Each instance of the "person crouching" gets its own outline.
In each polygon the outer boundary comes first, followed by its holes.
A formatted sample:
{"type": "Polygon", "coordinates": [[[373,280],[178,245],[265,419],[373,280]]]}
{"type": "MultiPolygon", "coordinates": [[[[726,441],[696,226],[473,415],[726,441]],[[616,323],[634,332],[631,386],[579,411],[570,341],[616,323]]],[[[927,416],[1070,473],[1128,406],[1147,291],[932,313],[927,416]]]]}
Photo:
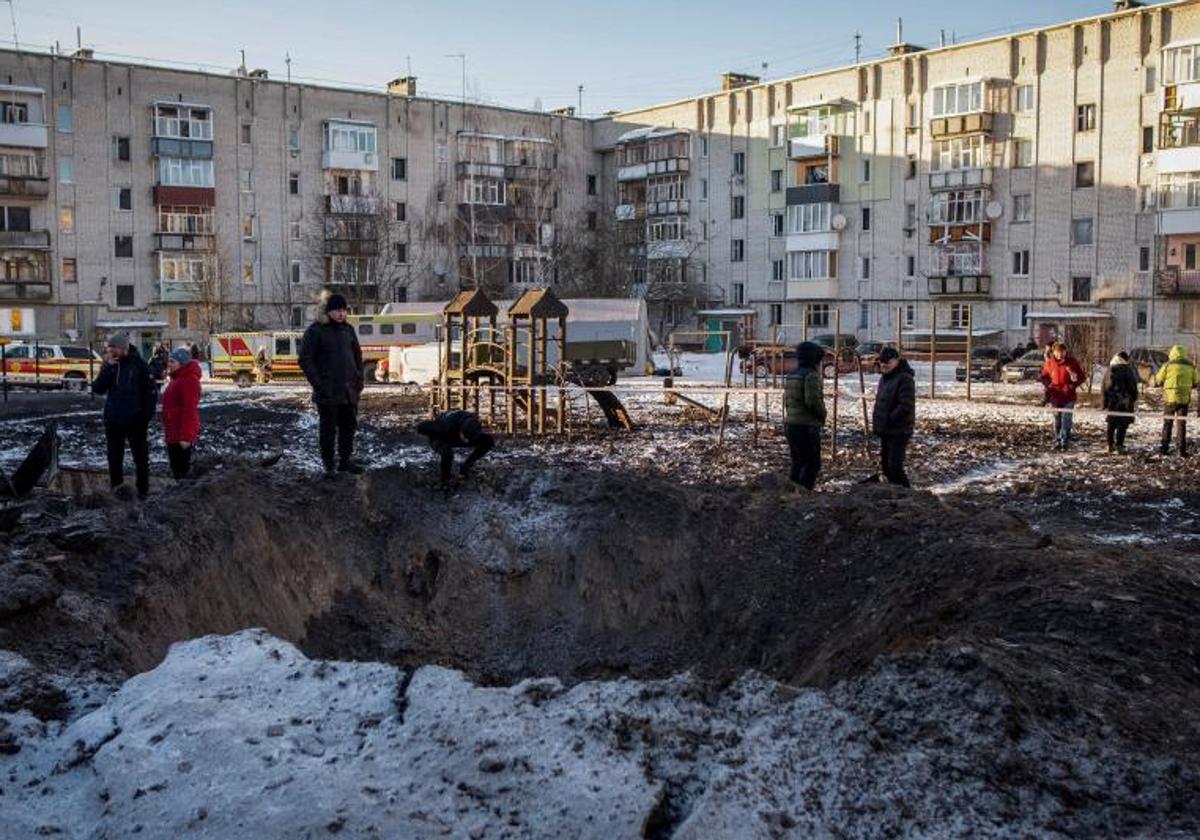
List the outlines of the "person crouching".
{"type": "Polygon", "coordinates": [[[484,432],[478,416],[471,412],[456,410],[444,413],[433,419],[424,421],[417,426],[417,432],[429,438],[432,449],[440,455],[440,476],[443,484],[450,482],[455,448],[469,448],[473,450],[460,466],[460,474],[464,479],[468,476],[473,465],[495,446],[495,441],[491,435],[484,432]]]}

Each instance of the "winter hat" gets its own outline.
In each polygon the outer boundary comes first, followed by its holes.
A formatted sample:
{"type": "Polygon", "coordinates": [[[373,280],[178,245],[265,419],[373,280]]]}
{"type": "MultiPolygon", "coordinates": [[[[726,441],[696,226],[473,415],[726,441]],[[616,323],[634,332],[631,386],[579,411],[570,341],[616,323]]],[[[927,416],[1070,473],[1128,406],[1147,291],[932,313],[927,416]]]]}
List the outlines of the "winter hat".
{"type": "Polygon", "coordinates": [[[192,355],[189,349],[185,348],[177,348],[170,352],[170,358],[173,359],[182,366],[187,365],[192,359],[192,355]]]}
{"type": "Polygon", "coordinates": [[[130,341],[128,333],[124,332],[115,332],[107,339],[107,346],[119,349],[125,349],[129,347],[130,341]]]}
{"type": "Polygon", "coordinates": [[[885,346],[880,352],[877,358],[880,363],[884,363],[900,357],[899,351],[895,348],[890,346],[885,346]]]}
{"type": "Polygon", "coordinates": [[[347,302],[344,296],[335,293],[329,297],[325,305],[325,312],[328,313],[338,310],[347,310],[347,302]]]}
{"type": "Polygon", "coordinates": [[[796,350],[798,363],[802,366],[807,367],[815,367],[819,361],[823,358],[825,352],[823,347],[813,342],[806,341],[799,344],[796,350]]]}

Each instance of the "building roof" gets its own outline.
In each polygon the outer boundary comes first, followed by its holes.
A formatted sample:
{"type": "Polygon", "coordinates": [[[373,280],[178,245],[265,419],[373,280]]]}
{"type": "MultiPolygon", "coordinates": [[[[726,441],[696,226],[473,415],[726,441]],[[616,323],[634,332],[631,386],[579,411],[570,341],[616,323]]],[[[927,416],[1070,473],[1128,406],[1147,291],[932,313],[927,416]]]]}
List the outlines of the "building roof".
{"type": "Polygon", "coordinates": [[[448,315],[455,314],[471,317],[494,317],[499,314],[499,309],[487,296],[482,290],[462,290],[445,306],[444,313],[448,315]]]}
{"type": "Polygon", "coordinates": [[[616,143],[624,143],[642,141],[657,138],[689,133],[687,129],[677,128],[651,127],[642,127],[625,132],[617,138],[616,143]]]}
{"type": "Polygon", "coordinates": [[[525,292],[508,308],[509,316],[527,316],[531,318],[541,318],[554,319],[567,317],[570,309],[548,288],[532,289],[525,292]]]}

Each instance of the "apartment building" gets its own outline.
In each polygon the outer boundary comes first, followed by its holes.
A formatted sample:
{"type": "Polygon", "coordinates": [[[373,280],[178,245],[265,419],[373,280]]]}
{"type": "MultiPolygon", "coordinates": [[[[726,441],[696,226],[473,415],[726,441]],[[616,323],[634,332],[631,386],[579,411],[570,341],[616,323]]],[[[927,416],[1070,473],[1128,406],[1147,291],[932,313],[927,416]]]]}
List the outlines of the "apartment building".
{"type": "Polygon", "coordinates": [[[1000,37],[926,48],[898,41],[886,57],[775,82],[729,72],[714,93],[594,119],[421,98],[414,79],[398,79],[378,93],[296,84],[244,69],[224,75],[95,60],[86,50],[69,56],[0,50],[0,335],[102,338],[107,331],[132,328],[143,341],[192,340],[213,329],[301,325],[319,288],[340,290],[363,312],[395,299],[441,298],[473,284],[501,294],[560,279],[559,270],[597,269],[601,245],[619,253],[602,270],[629,275],[614,287],[647,297],[656,329],[695,328],[698,312],[754,311],[759,337],[839,329],[865,339],[924,334],[936,323],[940,331],[963,331],[969,310],[975,332],[1007,344],[1082,323],[1125,347],[1195,340],[1200,318],[1200,2],[1185,0],[1146,8],[1125,0],[1111,13],[1000,37]],[[567,258],[566,252],[585,239],[594,250],[567,258]]]}

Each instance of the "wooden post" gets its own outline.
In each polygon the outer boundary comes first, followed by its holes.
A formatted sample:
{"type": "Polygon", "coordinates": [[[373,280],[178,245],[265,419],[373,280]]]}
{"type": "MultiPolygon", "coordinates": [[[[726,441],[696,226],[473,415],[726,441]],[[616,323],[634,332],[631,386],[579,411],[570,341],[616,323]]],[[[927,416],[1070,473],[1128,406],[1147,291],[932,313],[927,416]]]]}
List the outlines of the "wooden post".
{"type": "Polygon", "coordinates": [[[559,408],[558,431],[561,435],[564,429],[565,415],[568,407],[565,376],[567,360],[566,350],[567,336],[567,318],[563,315],[559,320],[560,361],[559,366],[561,373],[559,384],[559,397],[558,402],[559,408]]]}
{"type": "Polygon", "coordinates": [[[537,342],[536,325],[531,317],[529,324],[529,346],[527,372],[525,377],[527,400],[527,413],[526,430],[528,434],[532,435],[534,430],[535,394],[533,383],[533,372],[536,368],[537,342]]]}
{"type": "Polygon", "coordinates": [[[734,352],[729,334],[727,334],[726,343],[727,343],[726,354],[726,369],[724,383],[724,395],[720,418],[719,437],[719,446],[723,446],[723,441],[728,414],[729,392],[731,386],[734,352]]]}
{"type": "Polygon", "coordinates": [[[863,450],[869,461],[870,454],[869,442],[870,432],[869,416],[866,405],[865,388],[865,379],[861,357],[858,358],[858,370],[860,386],[860,395],[859,399],[861,407],[863,419],[863,450]]]}
{"type": "Polygon", "coordinates": [[[935,388],[936,380],[936,305],[931,305],[930,355],[931,371],[930,394],[930,399],[936,399],[936,394],[935,388]]]}
{"type": "Polygon", "coordinates": [[[540,366],[538,371],[539,385],[539,400],[538,433],[545,434],[546,430],[545,423],[548,397],[547,374],[549,369],[548,362],[548,320],[540,317],[541,329],[540,366]]]}
{"type": "Polygon", "coordinates": [[[836,463],[837,457],[837,440],[839,397],[838,389],[839,381],[839,366],[841,345],[840,340],[840,308],[835,306],[834,315],[834,328],[833,395],[831,441],[830,463],[836,463]]]}
{"type": "Polygon", "coordinates": [[[969,402],[972,397],[972,367],[973,361],[972,357],[973,351],[973,305],[967,304],[967,329],[966,352],[965,368],[966,374],[966,397],[969,402]]]}
{"type": "Polygon", "coordinates": [[[507,433],[513,435],[515,428],[515,404],[514,381],[518,351],[517,334],[514,317],[510,315],[510,322],[506,328],[507,343],[505,358],[506,419],[507,433]]]}

